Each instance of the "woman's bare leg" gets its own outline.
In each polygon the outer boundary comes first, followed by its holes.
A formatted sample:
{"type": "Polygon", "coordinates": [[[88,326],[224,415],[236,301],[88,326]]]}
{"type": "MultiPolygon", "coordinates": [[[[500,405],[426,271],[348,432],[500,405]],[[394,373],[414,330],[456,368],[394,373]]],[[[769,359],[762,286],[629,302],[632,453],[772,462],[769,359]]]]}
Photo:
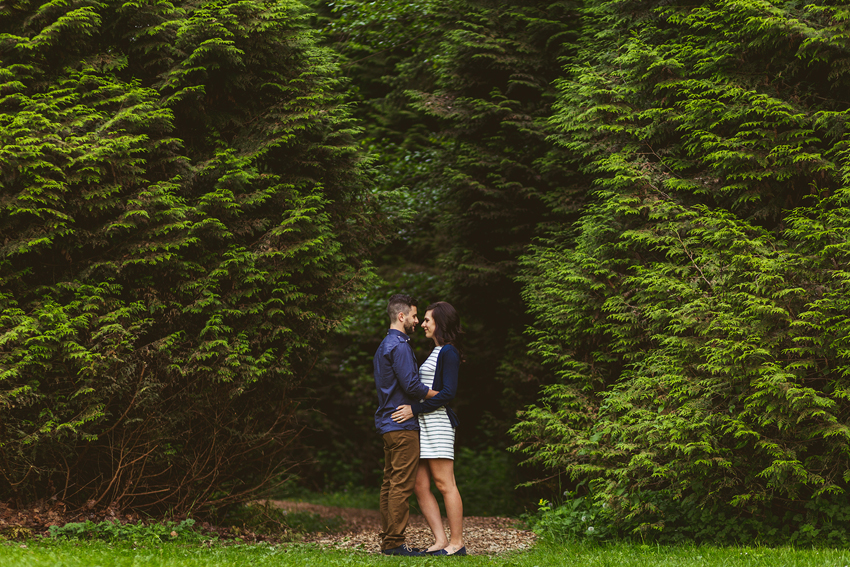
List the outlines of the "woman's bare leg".
{"type": "Polygon", "coordinates": [[[420,459],[420,463],[417,473],[414,491],[416,495],[419,506],[428,524],[434,535],[435,543],[426,550],[433,551],[445,548],[449,543],[441,518],[439,506],[435,497],[430,489],[431,477],[428,464],[431,459],[420,459]]]}
{"type": "Polygon", "coordinates": [[[451,532],[449,544],[444,548],[447,553],[451,554],[463,547],[463,507],[462,500],[456,485],[452,459],[428,459],[430,474],[433,478],[438,489],[442,494],[446,509],[449,526],[451,532]]]}

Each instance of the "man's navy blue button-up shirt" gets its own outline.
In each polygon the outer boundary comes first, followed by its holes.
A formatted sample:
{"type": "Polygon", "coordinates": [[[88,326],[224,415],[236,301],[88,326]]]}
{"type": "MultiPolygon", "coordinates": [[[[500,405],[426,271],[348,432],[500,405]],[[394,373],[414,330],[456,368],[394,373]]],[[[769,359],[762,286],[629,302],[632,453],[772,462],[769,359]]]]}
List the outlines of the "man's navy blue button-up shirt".
{"type": "Polygon", "coordinates": [[[375,381],[379,404],[375,416],[375,427],[381,435],[391,431],[420,429],[416,418],[399,423],[394,422],[391,417],[399,405],[410,405],[427,396],[429,388],[420,382],[418,368],[413,351],[408,343],[409,337],[403,332],[394,329],[390,329],[378,349],[373,360],[375,381]]]}

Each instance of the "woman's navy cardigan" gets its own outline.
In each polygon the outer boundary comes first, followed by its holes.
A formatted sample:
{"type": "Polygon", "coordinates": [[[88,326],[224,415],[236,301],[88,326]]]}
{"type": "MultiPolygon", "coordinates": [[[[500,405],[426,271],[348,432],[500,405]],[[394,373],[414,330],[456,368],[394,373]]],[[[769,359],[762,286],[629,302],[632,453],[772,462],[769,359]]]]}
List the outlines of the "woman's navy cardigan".
{"type": "MultiPolygon", "coordinates": [[[[434,382],[431,388],[440,392],[435,396],[422,402],[411,404],[411,410],[415,416],[421,413],[431,412],[448,403],[454,399],[457,391],[458,383],[458,375],[460,363],[460,353],[453,345],[448,344],[443,346],[438,355],[435,372],[434,382]]],[[[446,410],[453,427],[457,427],[460,423],[452,408],[446,406],[446,410]]]]}

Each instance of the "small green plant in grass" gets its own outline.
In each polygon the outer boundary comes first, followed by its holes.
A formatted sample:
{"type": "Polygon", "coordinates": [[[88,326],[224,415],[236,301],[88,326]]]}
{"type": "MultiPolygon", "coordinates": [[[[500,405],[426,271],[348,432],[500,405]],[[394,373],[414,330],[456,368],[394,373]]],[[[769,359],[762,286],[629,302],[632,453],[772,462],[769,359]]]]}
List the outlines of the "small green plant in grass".
{"type": "Polygon", "coordinates": [[[202,536],[192,528],[195,521],[189,518],[178,523],[170,521],[162,523],[122,523],[117,520],[113,521],[105,521],[97,523],[90,520],[83,522],[73,522],[60,526],[50,526],[49,535],[54,538],[61,539],[103,540],[112,542],[123,541],[146,542],[155,542],[178,541],[183,542],[199,540],[202,536]]]}
{"type": "Polygon", "coordinates": [[[9,540],[16,540],[23,541],[33,537],[33,531],[29,528],[18,525],[13,525],[11,526],[7,526],[0,529],[0,541],[9,540]]]}
{"type": "Polygon", "coordinates": [[[575,492],[564,492],[565,501],[559,505],[542,498],[538,504],[538,511],[535,516],[525,518],[530,527],[543,538],[552,542],[575,541],[587,541],[594,542],[604,540],[612,536],[610,516],[606,511],[605,505],[594,502],[590,497],[579,497],[575,492]]]}

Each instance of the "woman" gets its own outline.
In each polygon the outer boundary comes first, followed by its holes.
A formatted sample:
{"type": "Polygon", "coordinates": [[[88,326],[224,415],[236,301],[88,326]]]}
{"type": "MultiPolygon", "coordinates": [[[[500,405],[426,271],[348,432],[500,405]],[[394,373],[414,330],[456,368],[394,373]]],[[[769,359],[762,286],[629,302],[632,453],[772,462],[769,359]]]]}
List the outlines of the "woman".
{"type": "Polygon", "coordinates": [[[459,316],[454,308],[446,302],[438,302],[428,306],[421,325],[427,337],[433,340],[435,345],[427,360],[420,366],[420,379],[422,383],[439,393],[430,399],[408,406],[399,406],[392,416],[395,421],[400,422],[414,416],[418,417],[420,429],[420,461],[414,489],[421,510],[435,536],[435,543],[425,551],[431,555],[467,555],[463,540],[463,509],[462,500],[456,485],[453,466],[455,429],[459,423],[453,411],[445,405],[456,396],[459,366],[462,359],[458,344],[462,333],[459,316]],[[449,541],[443,526],[437,501],[430,489],[432,477],[444,500],[451,536],[449,541]]]}

